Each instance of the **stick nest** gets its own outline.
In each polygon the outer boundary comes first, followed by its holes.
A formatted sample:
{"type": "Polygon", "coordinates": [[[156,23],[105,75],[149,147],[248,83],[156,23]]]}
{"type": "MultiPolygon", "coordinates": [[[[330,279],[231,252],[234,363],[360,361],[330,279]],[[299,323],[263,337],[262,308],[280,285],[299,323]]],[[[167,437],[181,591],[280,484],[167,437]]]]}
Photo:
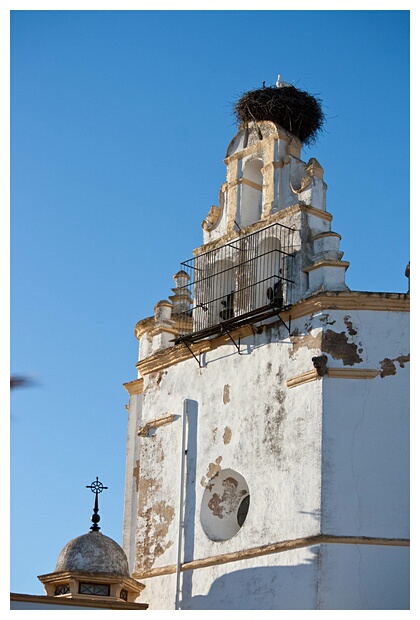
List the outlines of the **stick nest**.
{"type": "Polygon", "coordinates": [[[317,133],[321,130],[325,119],[321,106],[321,101],[313,96],[292,86],[278,87],[265,87],[244,93],[234,106],[234,111],[238,125],[246,125],[252,121],[271,121],[293,134],[304,144],[309,144],[315,142],[317,133]]]}

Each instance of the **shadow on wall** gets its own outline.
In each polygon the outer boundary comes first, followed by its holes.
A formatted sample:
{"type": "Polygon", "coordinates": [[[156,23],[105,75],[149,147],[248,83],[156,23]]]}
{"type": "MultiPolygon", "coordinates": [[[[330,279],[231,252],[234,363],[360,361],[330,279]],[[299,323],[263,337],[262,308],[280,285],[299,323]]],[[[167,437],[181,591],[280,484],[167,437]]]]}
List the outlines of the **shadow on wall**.
{"type": "MultiPolygon", "coordinates": [[[[313,560],[304,564],[293,566],[281,566],[249,568],[232,572],[217,579],[213,582],[207,595],[200,595],[189,598],[184,597],[179,608],[201,610],[209,609],[232,610],[273,610],[277,609],[288,610],[312,610],[317,608],[316,566],[317,562],[316,556],[313,560]]],[[[190,582],[192,576],[187,574],[193,571],[189,571],[183,576],[190,582]]],[[[193,579],[199,578],[197,572],[193,579]]]]}
{"type": "MultiPolygon", "coordinates": [[[[312,552],[312,558],[306,558],[304,563],[293,565],[249,568],[230,572],[214,581],[207,595],[193,596],[193,581],[200,579],[201,571],[183,571],[182,576],[180,609],[224,609],[228,610],[253,609],[316,609],[318,546],[308,549],[308,554],[312,552]]],[[[183,562],[193,561],[194,557],[195,523],[194,516],[197,508],[196,485],[198,413],[198,402],[188,399],[188,425],[186,469],[184,551],[183,562]]]]}

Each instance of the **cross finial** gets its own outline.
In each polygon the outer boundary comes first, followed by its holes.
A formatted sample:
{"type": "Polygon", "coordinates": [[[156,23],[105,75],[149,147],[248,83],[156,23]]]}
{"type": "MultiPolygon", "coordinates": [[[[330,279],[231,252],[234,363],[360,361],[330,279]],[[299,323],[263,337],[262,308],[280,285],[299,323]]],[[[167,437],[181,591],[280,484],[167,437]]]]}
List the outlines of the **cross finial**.
{"type": "Polygon", "coordinates": [[[94,513],[91,518],[93,524],[90,529],[93,531],[99,531],[101,527],[97,526],[100,520],[100,517],[98,513],[99,510],[98,505],[98,494],[104,490],[109,488],[104,486],[98,479],[96,476],[96,481],[92,482],[91,485],[86,485],[86,488],[90,488],[93,493],[95,493],[95,499],[94,510],[93,508],[94,513]]]}

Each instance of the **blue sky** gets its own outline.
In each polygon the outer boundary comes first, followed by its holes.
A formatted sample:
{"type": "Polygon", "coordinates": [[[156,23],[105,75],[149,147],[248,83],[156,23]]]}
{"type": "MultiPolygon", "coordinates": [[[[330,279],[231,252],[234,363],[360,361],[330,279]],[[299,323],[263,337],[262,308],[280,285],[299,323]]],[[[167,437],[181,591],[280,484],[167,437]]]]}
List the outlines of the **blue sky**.
{"type": "Polygon", "coordinates": [[[44,593],[36,575],[53,572],[60,549],[72,538],[89,531],[94,495],[84,487],[98,477],[109,489],[100,496],[101,532],[122,543],[127,394],[122,384],[136,378],[137,342],[132,331],[137,321],[151,315],[156,302],[172,294],[173,276],[202,240],[201,222],[217,199],[226,172],[223,161],[228,143],[236,132],[232,105],[244,91],[276,82],[277,75],[323,100],[326,125],[316,144],[303,150],[302,159],[316,157],[325,170],[327,209],[333,216],[332,229],[342,236],[341,248],[350,264],[346,280],[352,290],[406,292],[405,267],[410,257],[409,238],[409,11],[266,11],[208,10],[118,11],[17,10],[11,13],[10,48],[10,175],[11,373],[32,376],[32,386],[13,390],[10,398],[11,592],[44,593]]]}

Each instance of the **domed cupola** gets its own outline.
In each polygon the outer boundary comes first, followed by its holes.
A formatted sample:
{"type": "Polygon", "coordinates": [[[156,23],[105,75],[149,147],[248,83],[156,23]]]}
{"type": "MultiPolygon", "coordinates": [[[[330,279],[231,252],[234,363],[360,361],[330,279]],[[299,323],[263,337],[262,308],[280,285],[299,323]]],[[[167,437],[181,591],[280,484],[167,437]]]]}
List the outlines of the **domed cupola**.
{"type": "Polygon", "coordinates": [[[130,577],[127,557],[123,549],[112,539],[104,535],[99,531],[98,496],[105,488],[97,478],[89,487],[95,494],[94,513],[91,518],[93,524],[90,532],[72,539],[65,545],[60,554],[54,572],[38,577],[44,585],[47,596],[70,599],[76,599],[85,606],[97,607],[100,601],[104,602],[104,607],[131,609],[147,608],[144,604],[133,603],[145,586],[130,577]]]}
{"type": "Polygon", "coordinates": [[[69,541],[60,553],[55,570],[55,572],[72,571],[80,571],[96,573],[107,573],[120,575],[129,577],[128,561],[125,552],[115,541],[98,531],[93,531],[69,541]]]}

